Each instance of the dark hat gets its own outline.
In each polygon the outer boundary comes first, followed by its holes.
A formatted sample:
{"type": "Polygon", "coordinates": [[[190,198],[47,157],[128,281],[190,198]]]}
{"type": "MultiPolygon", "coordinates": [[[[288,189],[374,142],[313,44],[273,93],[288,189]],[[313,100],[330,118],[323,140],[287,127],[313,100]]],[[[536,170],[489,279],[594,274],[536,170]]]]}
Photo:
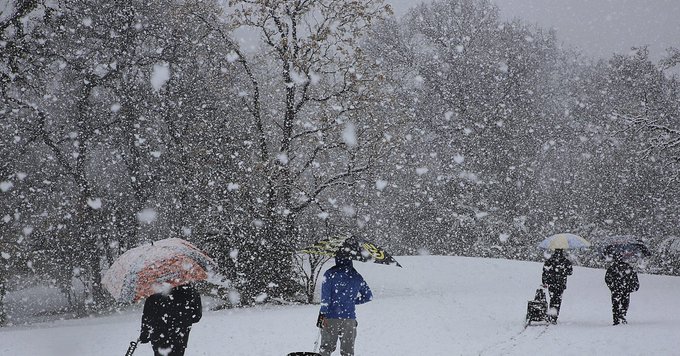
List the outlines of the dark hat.
{"type": "Polygon", "coordinates": [[[336,265],[352,265],[352,260],[356,258],[356,254],[361,250],[357,241],[354,237],[352,237],[344,241],[343,245],[339,248],[335,255],[336,265]]]}

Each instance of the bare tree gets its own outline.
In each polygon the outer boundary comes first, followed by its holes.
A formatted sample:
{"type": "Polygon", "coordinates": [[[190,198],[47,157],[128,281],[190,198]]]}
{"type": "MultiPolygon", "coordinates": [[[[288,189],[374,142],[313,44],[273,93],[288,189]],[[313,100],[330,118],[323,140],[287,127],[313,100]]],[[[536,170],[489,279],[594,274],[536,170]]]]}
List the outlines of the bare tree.
{"type": "Polygon", "coordinates": [[[239,190],[239,198],[247,200],[250,219],[255,222],[250,236],[234,242],[248,276],[248,297],[241,299],[248,302],[250,296],[265,293],[272,295],[290,295],[298,286],[291,278],[292,253],[301,243],[299,218],[311,207],[322,209],[321,195],[336,187],[351,185],[354,179],[375,165],[375,157],[381,153],[373,149],[380,135],[366,131],[356,115],[371,95],[369,85],[373,78],[362,72],[362,56],[357,41],[371,24],[379,20],[391,10],[380,1],[313,0],[279,1],[230,1],[228,26],[220,26],[224,41],[232,46],[231,61],[242,68],[248,84],[239,87],[243,95],[243,104],[250,116],[252,127],[249,131],[255,152],[251,157],[254,172],[239,190]],[[248,31],[259,39],[260,46],[254,53],[235,42],[229,28],[248,31]]]}

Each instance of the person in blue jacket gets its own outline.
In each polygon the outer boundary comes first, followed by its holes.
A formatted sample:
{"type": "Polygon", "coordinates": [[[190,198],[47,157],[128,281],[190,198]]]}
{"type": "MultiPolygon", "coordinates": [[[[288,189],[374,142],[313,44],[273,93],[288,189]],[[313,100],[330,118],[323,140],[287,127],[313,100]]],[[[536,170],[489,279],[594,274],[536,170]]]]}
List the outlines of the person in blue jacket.
{"type": "Polygon", "coordinates": [[[320,352],[322,356],[329,356],[335,351],[338,338],[340,339],[340,351],[342,356],[353,356],[357,325],[355,310],[356,305],[368,302],[372,299],[372,292],[363,278],[354,268],[348,254],[338,254],[335,258],[336,264],[324,273],[321,291],[321,306],[317,325],[321,330],[321,341],[320,352]]]}

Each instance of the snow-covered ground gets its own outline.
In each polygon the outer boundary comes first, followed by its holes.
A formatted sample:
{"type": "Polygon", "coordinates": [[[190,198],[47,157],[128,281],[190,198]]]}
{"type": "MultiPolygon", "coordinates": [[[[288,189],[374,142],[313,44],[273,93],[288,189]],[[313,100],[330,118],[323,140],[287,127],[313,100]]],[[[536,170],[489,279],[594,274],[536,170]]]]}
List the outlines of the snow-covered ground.
{"type": "MultiPolygon", "coordinates": [[[[472,355],[680,355],[680,277],[640,275],[641,291],[632,294],[627,325],[612,326],[609,293],[603,281],[604,270],[576,267],[564,295],[562,311],[557,325],[523,328],[527,301],[532,298],[540,280],[541,267],[539,263],[459,257],[420,256],[396,258],[404,265],[404,269],[373,264],[354,263],[374,290],[375,301],[358,307],[359,326],[356,351],[358,356],[472,355]]],[[[285,355],[294,351],[311,351],[317,335],[315,325],[319,306],[264,306],[255,308],[206,312],[202,321],[194,326],[186,356],[250,355],[263,356],[285,355]]],[[[123,356],[130,340],[135,339],[139,329],[140,315],[138,307],[119,315],[0,328],[0,355],[55,356],[72,355],[123,356]]],[[[152,355],[149,344],[139,346],[134,355],[152,355]]]]}

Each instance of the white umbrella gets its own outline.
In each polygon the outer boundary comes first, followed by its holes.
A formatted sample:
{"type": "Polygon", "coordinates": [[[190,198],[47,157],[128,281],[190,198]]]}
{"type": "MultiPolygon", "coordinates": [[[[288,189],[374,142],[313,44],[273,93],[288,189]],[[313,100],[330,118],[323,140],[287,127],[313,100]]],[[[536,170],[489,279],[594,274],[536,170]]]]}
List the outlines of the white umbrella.
{"type": "Polygon", "coordinates": [[[539,245],[539,247],[552,250],[559,249],[573,249],[589,247],[591,246],[591,243],[583,238],[577,235],[569,233],[560,233],[548,237],[542,241],[539,245]]]}

